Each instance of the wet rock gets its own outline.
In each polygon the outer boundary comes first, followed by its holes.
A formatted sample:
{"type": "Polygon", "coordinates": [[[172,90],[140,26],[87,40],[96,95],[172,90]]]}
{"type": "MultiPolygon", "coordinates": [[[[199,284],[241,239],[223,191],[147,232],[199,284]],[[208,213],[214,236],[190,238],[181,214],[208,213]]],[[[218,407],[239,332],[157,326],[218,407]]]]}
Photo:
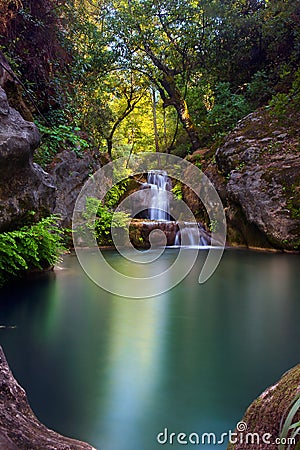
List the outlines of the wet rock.
{"type": "Polygon", "coordinates": [[[154,232],[155,230],[159,230],[163,232],[164,236],[160,233],[152,234],[151,239],[152,245],[157,247],[166,245],[170,246],[174,245],[176,234],[179,228],[177,222],[173,221],[169,221],[161,222],[135,219],[131,221],[129,228],[129,238],[132,244],[136,248],[150,248],[150,243],[149,239],[150,233],[154,232]]]}
{"type": "Polygon", "coordinates": [[[0,450],[26,450],[30,449],[39,450],[95,450],[91,445],[65,437],[49,429],[40,423],[29,406],[26,394],[23,388],[15,380],[6,360],[5,356],[0,346],[0,450]]]}
{"type": "Polygon", "coordinates": [[[40,136],[36,126],[31,122],[25,121],[17,111],[9,106],[6,94],[2,88],[0,88],[0,177],[1,181],[0,190],[0,231],[15,228],[23,223],[27,218],[29,212],[35,211],[37,220],[43,216],[49,214],[53,211],[55,204],[55,188],[52,178],[37,165],[33,163],[32,159],[35,148],[39,145],[40,140],[40,136]]]}
{"type": "MultiPolygon", "coordinates": [[[[151,240],[151,247],[158,247],[178,245],[210,245],[211,241],[211,236],[209,232],[207,232],[201,224],[199,224],[181,221],[154,221],[138,219],[133,219],[129,226],[129,237],[130,241],[135,248],[144,248],[149,249],[151,240]],[[179,241],[176,245],[176,237],[179,231],[179,241]],[[184,242],[181,242],[182,238],[182,233],[184,242]]],[[[219,243],[215,243],[215,245],[219,245],[219,243]]]]}

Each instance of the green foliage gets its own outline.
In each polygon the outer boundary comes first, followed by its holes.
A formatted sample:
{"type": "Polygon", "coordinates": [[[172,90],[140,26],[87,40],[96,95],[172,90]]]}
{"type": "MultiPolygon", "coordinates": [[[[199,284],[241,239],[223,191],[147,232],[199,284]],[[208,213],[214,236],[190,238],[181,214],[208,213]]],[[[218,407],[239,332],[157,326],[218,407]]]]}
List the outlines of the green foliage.
{"type": "Polygon", "coordinates": [[[201,155],[195,155],[197,156],[193,158],[193,163],[198,169],[202,170],[202,159],[201,155]]]}
{"type": "Polygon", "coordinates": [[[171,190],[171,191],[174,195],[176,199],[181,200],[182,200],[183,196],[182,190],[182,186],[180,182],[176,182],[176,183],[172,189],[171,190]]]}
{"type": "Polygon", "coordinates": [[[109,208],[113,208],[117,206],[121,198],[125,193],[128,187],[129,181],[130,180],[126,179],[114,185],[108,192],[105,197],[105,205],[109,208]]]}
{"type": "Polygon", "coordinates": [[[97,241],[98,245],[113,245],[113,241],[111,233],[111,228],[121,228],[126,229],[128,225],[129,215],[123,212],[114,212],[105,205],[104,206],[100,200],[91,197],[87,199],[85,210],[83,214],[83,218],[85,222],[79,232],[84,233],[85,229],[91,230],[95,233],[95,237],[97,241]],[[91,220],[96,216],[95,221],[91,220]]]}
{"type": "Polygon", "coordinates": [[[38,127],[42,135],[42,142],[35,154],[35,161],[43,167],[50,163],[57,153],[65,149],[69,149],[74,151],[78,157],[82,156],[82,151],[90,146],[87,141],[79,136],[80,129],[78,127],[74,127],[67,125],[59,125],[51,127],[51,128],[38,123],[38,127]]]}
{"type": "Polygon", "coordinates": [[[249,113],[251,109],[244,96],[236,93],[232,93],[228,82],[221,82],[215,87],[214,104],[212,108],[208,113],[207,120],[210,128],[213,132],[215,137],[219,135],[227,132],[233,128],[237,121],[249,113]]]}
{"type": "MultiPolygon", "coordinates": [[[[282,120],[288,119],[287,115],[287,107],[291,111],[299,112],[300,106],[300,68],[295,73],[293,79],[292,85],[288,93],[282,93],[280,92],[273,96],[271,101],[269,102],[269,106],[271,114],[282,120]]],[[[293,120],[293,116],[291,119],[293,120]]]]}
{"type": "Polygon", "coordinates": [[[265,104],[271,98],[274,91],[273,89],[266,71],[262,70],[255,73],[252,78],[250,82],[246,85],[246,89],[245,96],[247,100],[253,109],[255,109],[265,104]]]}
{"type": "Polygon", "coordinates": [[[217,231],[218,225],[218,221],[214,219],[215,220],[212,220],[209,224],[209,228],[210,232],[215,233],[217,231]]]}
{"type": "Polygon", "coordinates": [[[5,51],[30,95],[37,100],[38,105],[53,127],[40,127],[43,134],[42,145],[36,156],[36,161],[45,166],[61,148],[69,147],[80,153],[88,145],[77,130],[66,124],[73,124],[86,132],[100,151],[107,151],[114,158],[143,151],[154,151],[154,113],[150,91],[154,90],[157,128],[156,139],[160,151],[170,151],[185,157],[190,144],[193,149],[210,145],[230,130],[243,115],[267,103],[275,91],[280,93],[274,99],[274,113],[285,114],[285,105],[299,95],[289,91],[293,74],[299,66],[300,24],[298,1],[290,0],[260,1],[182,0],[137,0],[116,2],[91,0],[55,2],[55,8],[49,8],[48,0],[15,1],[0,5],[0,45],[5,51]],[[65,111],[65,117],[58,122],[56,111],[65,111]],[[191,129],[196,131],[191,139],[191,129]]]}
{"type": "Polygon", "coordinates": [[[31,226],[26,226],[18,230],[0,233],[0,286],[13,277],[21,276],[24,272],[32,270],[41,270],[55,264],[59,259],[60,255],[65,249],[63,245],[63,237],[61,231],[56,224],[59,217],[52,215],[31,226]]]}
{"type": "Polygon", "coordinates": [[[282,418],[280,433],[280,438],[282,443],[278,445],[278,450],[291,450],[292,444],[287,445],[289,438],[294,439],[297,443],[297,436],[299,439],[300,429],[300,421],[293,423],[293,421],[297,413],[300,409],[300,393],[298,393],[293,400],[289,406],[288,410],[282,418]]]}
{"type": "Polygon", "coordinates": [[[273,96],[271,101],[270,101],[268,106],[271,108],[271,114],[276,117],[280,119],[284,119],[286,115],[286,109],[289,104],[290,100],[290,98],[289,94],[283,93],[277,93],[277,94],[273,96]]]}

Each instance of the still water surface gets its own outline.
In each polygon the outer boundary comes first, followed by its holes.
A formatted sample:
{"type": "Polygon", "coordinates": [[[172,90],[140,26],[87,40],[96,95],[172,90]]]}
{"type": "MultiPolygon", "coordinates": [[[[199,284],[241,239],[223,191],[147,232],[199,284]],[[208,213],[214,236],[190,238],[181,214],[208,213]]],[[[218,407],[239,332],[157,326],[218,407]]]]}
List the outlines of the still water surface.
{"type": "MultiPolygon", "coordinates": [[[[83,272],[74,255],[67,255],[53,275],[47,278],[19,283],[0,290],[0,324],[16,328],[0,328],[0,341],[15,376],[26,390],[33,409],[42,422],[61,433],[84,440],[103,450],[153,450],[161,448],[226,448],[226,444],[216,446],[176,445],[158,445],[156,435],[167,428],[169,433],[196,433],[213,432],[219,435],[235,427],[249,403],[284,372],[300,361],[300,299],[299,256],[227,250],[213,278],[202,286],[198,284],[199,269],[197,264],[186,279],[170,291],[154,298],[137,300],[118,297],[99,289],[83,272]]],[[[116,266],[124,264],[115,252],[107,252],[107,258],[116,266]]],[[[163,260],[174,259],[174,250],[167,250],[163,260]]]]}

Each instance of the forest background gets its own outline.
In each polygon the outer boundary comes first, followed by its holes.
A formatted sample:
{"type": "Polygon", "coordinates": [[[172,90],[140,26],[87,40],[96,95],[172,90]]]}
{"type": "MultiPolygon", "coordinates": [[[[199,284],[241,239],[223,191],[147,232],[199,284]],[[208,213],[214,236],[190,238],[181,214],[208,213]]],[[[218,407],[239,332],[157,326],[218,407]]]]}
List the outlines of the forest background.
{"type": "Polygon", "coordinates": [[[66,1],[52,0],[0,0],[0,46],[23,87],[22,93],[43,135],[43,143],[36,155],[37,162],[46,166],[58,151],[65,147],[72,148],[79,152],[89,149],[107,153],[112,158],[148,151],[170,152],[182,157],[200,148],[219,145],[224,135],[234,127],[238,120],[254,110],[268,104],[284,117],[286,104],[293,102],[299,107],[300,6],[298,2],[286,0],[241,0],[237,1],[219,0],[158,1],[142,0],[119,1],[101,0],[66,1]]]}

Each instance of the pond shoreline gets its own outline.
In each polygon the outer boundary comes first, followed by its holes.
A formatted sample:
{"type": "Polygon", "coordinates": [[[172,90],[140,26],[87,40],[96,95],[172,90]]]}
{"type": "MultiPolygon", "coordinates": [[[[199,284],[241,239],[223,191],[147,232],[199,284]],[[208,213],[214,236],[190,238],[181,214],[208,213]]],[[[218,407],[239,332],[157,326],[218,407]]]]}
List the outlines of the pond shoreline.
{"type": "MultiPolygon", "coordinates": [[[[5,286],[8,286],[17,281],[28,280],[37,280],[56,272],[56,267],[60,264],[57,264],[41,269],[36,268],[31,270],[25,271],[21,276],[8,280],[0,289],[5,286]]],[[[299,255],[300,251],[294,250],[290,250],[270,248],[249,247],[245,246],[225,246],[224,250],[235,251],[242,251],[258,253],[273,254],[299,255]]],[[[113,251],[118,251],[115,246],[99,246],[98,249],[102,251],[108,252],[113,251]]],[[[66,255],[76,255],[75,248],[70,246],[69,250],[61,255],[62,259],[66,255]]],[[[165,246],[166,249],[177,249],[180,247],[172,246],[165,246]]],[[[85,250],[87,251],[92,250],[88,247],[82,247],[81,250],[85,250]]],[[[144,248],[146,249],[139,248],[138,251],[146,251],[150,249],[144,248]]],[[[202,248],[202,250],[206,251],[210,248],[202,248]]],[[[200,246],[198,251],[202,251],[200,246]]]]}

